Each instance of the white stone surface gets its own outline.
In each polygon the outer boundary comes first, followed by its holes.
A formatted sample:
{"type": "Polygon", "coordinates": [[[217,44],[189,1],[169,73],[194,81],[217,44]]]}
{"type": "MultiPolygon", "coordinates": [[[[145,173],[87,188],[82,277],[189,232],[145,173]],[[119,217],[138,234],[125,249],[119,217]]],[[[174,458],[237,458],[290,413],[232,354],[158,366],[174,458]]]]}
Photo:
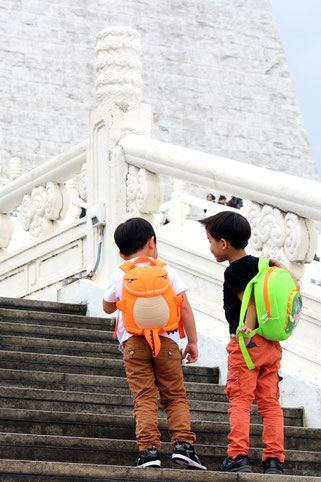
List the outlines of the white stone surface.
{"type": "Polygon", "coordinates": [[[150,2],[146,0],[89,0],[78,2],[71,0],[0,0],[0,27],[2,35],[0,72],[2,89],[0,93],[2,140],[0,160],[4,168],[12,155],[21,157],[24,172],[88,137],[88,117],[95,100],[95,56],[96,34],[106,27],[124,25],[137,29],[141,36],[143,76],[143,102],[151,104],[154,112],[153,137],[162,140],[242,161],[311,178],[318,179],[307,137],[286,62],[268,0],[179,0],[150,2]]]}

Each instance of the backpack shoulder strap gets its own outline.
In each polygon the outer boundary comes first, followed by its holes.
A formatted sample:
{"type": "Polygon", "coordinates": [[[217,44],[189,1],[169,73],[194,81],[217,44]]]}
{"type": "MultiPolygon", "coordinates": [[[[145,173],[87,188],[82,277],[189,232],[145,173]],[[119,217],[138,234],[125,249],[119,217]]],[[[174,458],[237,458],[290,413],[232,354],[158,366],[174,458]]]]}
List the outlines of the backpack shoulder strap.
{"type": "Polygon", "coordinates": [[[248,306],[248,305],[255,282],[256,283],[257,279],[261,274],[269,265],[269,259],[265,258],[259,258],[258,267],[258,272],[249,282],[246,286],[245,290],[244,291],[242,300],[240,313],[239,326],[244,326],[244,320],[248,306]]]}
{"type": "MultiPolygon", "coordinates": [[[[245,289],[243,295],[240,312],[239,325],[236,333],[239,338],[239,344],[245,361],[247,365],[250,370],[255,368],[255,367],[251,359],[245,344],[244,338],[245,334],[238,329],[243,327],[247,309],[254,285],[261,273],[267,269],[269,265],[269,259],[265,258],[259,258],[258,267],[258,273],[250,280],[245,289]]],[[[245,336],[250,339],[253,336],[257,333],[257,329],[245,336]]]]}
{"type": "Polygon", "coordinates": [[[126,273],[131,269],[134,264],[132,261],[129,260],[127,261],[118,267],[126,273]]]}
{"type": "Polygon", "coordinates": [[[164,262],[157,259],[154,260],[156,265],[160,267],[163,267],[167,265],[168,264],[164,262]]]}
{"type": "Polygon", "coordinates": [[[258,274],[259,274],[263,271],[269,267],[269,262],[270,262],[268,258],[259,258],[258,269],[258,274]]]}
{"type": "MultiPolygon", "coordinates": [[[[119,266],[120,269],[124,271],[124,273],[127,273],[134,265],[135,264],[131,261],[129,260],[119,266]]],[[[118,328],[119,318],[119,311],[118,313],[117,320],[115,326],[114,334],[113,335],[113,339],[116,339],[117,332],[118,328]]]]}
{"type": "Polygon", "coordinates": [[[141,263],[146,263],[150,265],[150,266],[154,266],[156,265],[162,267],[166,265],[166,263],[158,260],[159,259],[153,259],[145,256],[137,258],[133,261],[129,260],[124,263],[118,267],[121,269],[126,273],[131,269],[137,265],[141,263]]]}

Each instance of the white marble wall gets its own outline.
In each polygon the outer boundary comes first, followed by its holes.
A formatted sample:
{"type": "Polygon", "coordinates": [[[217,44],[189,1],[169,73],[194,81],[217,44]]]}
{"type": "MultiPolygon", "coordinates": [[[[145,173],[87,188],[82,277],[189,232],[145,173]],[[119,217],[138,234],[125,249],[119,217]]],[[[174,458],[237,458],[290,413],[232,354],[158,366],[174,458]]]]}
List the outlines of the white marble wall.
{"type": "Polygon", "coordinates": [[[41,0],[0,0],[0,27],[2,33],[0,75],[1,81],[0,104],[1,116],[0,165],[6,166],[12,155],[21,157],[24,172],[88,137],[89,131],[89,113],[95,102],[95,54],[96,34],[103,28],[113,25],[127,25],[135,28],[141,33],[143,73],[143,102],[153,105],[154,117],[152,136],[158,139],[309,178],[318,179],[297,101],[268,0],[160,0],[153,2],[146,0],[41,0]]]}

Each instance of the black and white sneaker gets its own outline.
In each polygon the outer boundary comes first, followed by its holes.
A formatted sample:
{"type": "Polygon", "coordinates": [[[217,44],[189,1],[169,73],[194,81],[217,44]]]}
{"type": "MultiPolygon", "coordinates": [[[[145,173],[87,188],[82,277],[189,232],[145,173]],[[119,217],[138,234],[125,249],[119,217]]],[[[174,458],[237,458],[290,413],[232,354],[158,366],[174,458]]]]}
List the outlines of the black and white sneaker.
{"type": "Polygon", "coordinates": [[[185,465],[186,467],[203,470],[208,470],[201,462],[196,452],[194,446],[187,442],[182,442],[176,441],[171,459],[174,462],[178,464],[185,465]]]}
{"type": "Polygon", "coordinates": [[[148,449],[144,451],[140,451],[139,456],[137,462],[137,467],[141,468],[154,467],[160,467],[161,465],[160,457],[159,455],[159,451],[153,446],[152,448],[148,448],[148,449]]]}

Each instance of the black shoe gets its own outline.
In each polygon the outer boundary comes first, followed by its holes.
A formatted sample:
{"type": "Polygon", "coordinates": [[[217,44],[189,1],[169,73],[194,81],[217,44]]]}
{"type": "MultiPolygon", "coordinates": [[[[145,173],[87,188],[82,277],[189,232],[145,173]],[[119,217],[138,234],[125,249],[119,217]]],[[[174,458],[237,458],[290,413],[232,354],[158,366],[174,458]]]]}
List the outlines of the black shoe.
{"type": "Polygon", "coordinates": [[[251,469],[249,464],[249,460],[247,456],[242,454],[240,454],[235,457],[227,457],[220,466],[215,469],[215,471],[232,472],[251,472],[251,469]]]}
{"type": "Polygon", "coordinates": [[[283,473],[283,465],[276,456],[272,458],[270,457],[263,462],[264,473],[269,474],[279,474],[279,475],[283,473]]]}
{"type": "Polygon", "coordinates": [[[137,467],[141,468],[152,467],[160,467],[161,465],[159,453],[159,451],[153,446],[152,448],[148,448],[148,449],[144,451],[140,451],[139,456],[137,462],[137,467]]]}
{"type": "Polygon", "coordinates": [[[187,442],[182,442],[176,441],[171,459],[174,462],[178,464],[184,465],[191,468],[203,470],[208,470],[201,462],[196,452],[194,446],[187,442]]]}

